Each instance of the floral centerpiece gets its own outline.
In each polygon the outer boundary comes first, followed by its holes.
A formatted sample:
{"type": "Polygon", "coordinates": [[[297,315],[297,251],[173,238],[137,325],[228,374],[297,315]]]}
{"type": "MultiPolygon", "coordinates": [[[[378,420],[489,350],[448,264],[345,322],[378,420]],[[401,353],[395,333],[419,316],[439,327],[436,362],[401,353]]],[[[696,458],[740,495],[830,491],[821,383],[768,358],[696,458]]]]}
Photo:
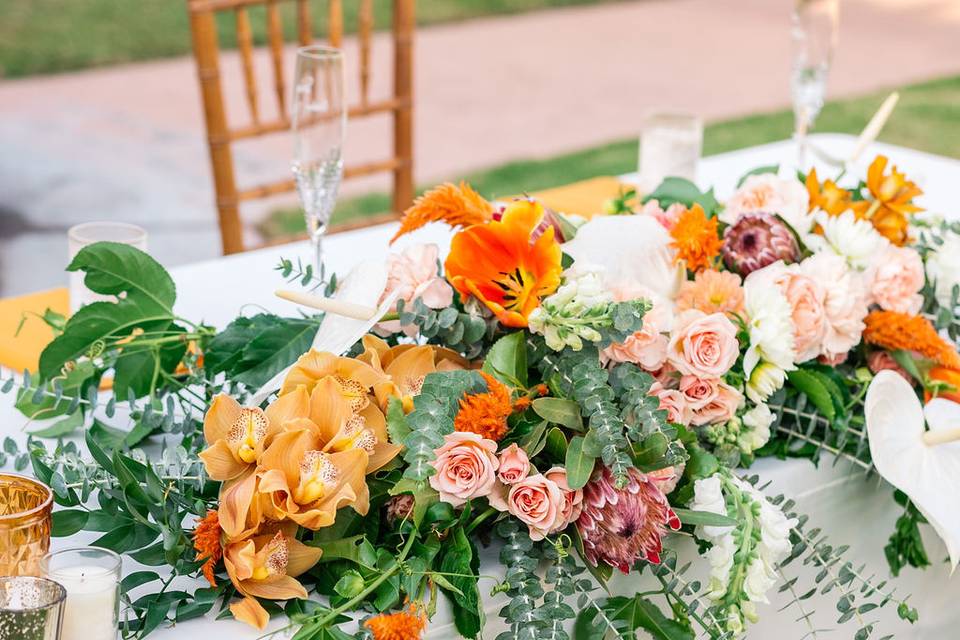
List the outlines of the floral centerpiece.
{"type": "MultiPolygon", "coordinates": [[[[125,578],[126,636],[141,638],[160,625],[220,610],[261,630],[282,611],[298,640],[367,637],[376,640],[415,640],[427,633],[441,597],[446,599],[459,635],[475,639],[488,627],[480,584],[482,550],[491,547],[504,566],[492,591],[504,599],[500,638],[631,637],[641,628],[657,639],[733,638],[749,630],[790,561],[801,560],[822,569],[811,586],[786,582],[800,608],[810,589],[838,592],[839,622],[856,621],[855,638],[871,637],[870,611],[890,603],[911,623],[918,614],[887,587],[864,576],[784,496],[769,496],[744,471],[757,457],[834,455],[872,471],[863,401],[876,372],[896,371],[921,395],[959,400],[960,358],[947,337],[956,335],[958,229],[916,219],[918,188],[881,156],[851,190],[810,173],[799,178],[761,172],[749,174],[725,205],[683,180],[669,179],[633,209],[630,194],[590,220],[562,215],[526,198],[497,206],[465,185],[443,185],[424,194],[404,216],[397,238],[428,223],[443,222],[455,229],[446,259],[436,246],[413,246],[389,257],[387,287],[373,303],[395,300],[389,313],[345,355],[309,349],[324,318],[240,317],[220,333],[174,315],[174,283],[148,255],[106,243],[83,250],[69,268],[86,271],[86,285],[117,300],[90,304],[67,321],[47,315],[60,334],[42,355],[39,377],[26,376],[17,405],[31,417],[64,416],[37,436],[65,437],[83,425],[86,454],[71,440],[50,449],[36,437],[18,460],[52,485],[62,509],[55,514],[56,535],[101,531],[98,542],[157,568],[125,578]],[[676,546],[682,534],[696,539],[711,577],[705,585],[686,576],[690,560],[676,546]],[[646,575],[636,593],[613,597],[600,590],[614,571],[646,575]],[[252,394],[292,363],[278,390],[261,405],[244,405],[252,394]],[[202,576],[207,585],[189,590],[170,587],[180,576],[202,576]],[[107,426],[122,403],[133,428],[107,426]],[[97,391],[109,371],[113,395],[104,403],[97,391]]],[[[917,531],[926,519],[909,496],[897,493],[904,512],[885,552],[893,570],[930,563],[917,531]]],[[[284,261],[282,275],[316,287],[312,271],[284,261]]]]}

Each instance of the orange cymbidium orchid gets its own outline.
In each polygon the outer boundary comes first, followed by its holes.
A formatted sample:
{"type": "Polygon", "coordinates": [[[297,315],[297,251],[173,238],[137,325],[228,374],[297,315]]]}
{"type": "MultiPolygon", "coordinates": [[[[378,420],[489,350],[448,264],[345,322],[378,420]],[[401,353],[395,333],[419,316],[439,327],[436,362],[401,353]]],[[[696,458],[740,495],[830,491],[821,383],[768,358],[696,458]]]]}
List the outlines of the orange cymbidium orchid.
{"type": "Polygon", "coordinates": [[[305,391],[278,398],[266,411],[253,407],[241,407],[237,401],[224,394],[217,395],[213,400],[204,418],[204,437],[208,447],[199,455],[211,480],[228,481],[238,477],[255,464],[272,437],[282,428],[283,422],[293,417],[304,414],[308,409],[309,397],[305,391]]]}
{"type": "Polygon", "coordinates": [[[377,370],[369,364],[358,359],[336,356],[330,353],[312,350],[299,358],[286,377],[280,391],[281,398],[300,386],[304,386],[307,392],[311,392],[320,380],[331,378],[337,382],[340,395],[349,400],[353,411],[359,411],[366,407],[369,401],[368,395],[375,384],[384,380],[385,374],[377,370]]]}
{"type": "Polygon", "coordinates": [[[243,600],[230,605],[231,611],[236,619],[262,630],[269,621],[269,615],[256,599],[283,600],[295,598],[306,599],[307,593],[303,585],[295,578],[315,566],[321,555],[320,549],[307,546],[295,539],[294,528],[286,527],[280,530],[229,544],[224,551],[224,563],[228,574],[237,591],[244,596],[243,600]]]}
{"type": "Polygon", "coordinates": [[[892,166],[889,174],[884,175],[889,160],[884,156],[878,155],[869,167],[867,175],[867,188],[875,200],[869,204],[864,215],[869,219],[877,230],[895,244],[902,245],[908,241],[909,216],[924,210],[912,202],[914,198],[924,193],[915,183],[906,179],[905,174],[898,172],[896,166],[892,166]]]}
{"type": "Polygon", "coordinates": [[[549,225],[539,237],[534,238],[534,232],[543,220],[544,210],[539,203],[529,200],[518,200],[507,207],[500,220],[471,226],[455,235],[445,265],[446,278],[463,297],[474,296],[489,308],[506,327],[526,327],[529,314],[539,306],[541,298],[553,293],[560,284],[562,252],[553,227],[549,225]]]}
{"type": "Polygon", "coordinates": [[[463,356],[447,348],[425,345],[404,344],[391,347],[379,337],[369,334],[363,338],[364,352],[358,357],[386,375],[386,379],[374,385],[373,390],[380,408],[385,412],[390,398],[395,397],[401,400],[405,413],[413,410],[413,398],[419,394],[425,378],[429,373],[469,368],[470,364],[463,356]]]}

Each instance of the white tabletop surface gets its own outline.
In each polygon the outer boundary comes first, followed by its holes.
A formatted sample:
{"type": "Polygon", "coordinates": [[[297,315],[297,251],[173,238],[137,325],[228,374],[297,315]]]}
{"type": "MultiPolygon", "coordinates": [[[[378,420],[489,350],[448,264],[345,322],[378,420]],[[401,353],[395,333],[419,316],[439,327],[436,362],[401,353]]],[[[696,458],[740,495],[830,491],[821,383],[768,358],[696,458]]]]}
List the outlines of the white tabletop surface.
{"type": "MultiPolygon", "coordinates": [[[[797,500],[800,511],[810,514],[812,524],[829,532],[832,543],[851,545],[850,559],[885,580],[889,574],[882,549],[899,513],[886,484],[852,475],[844,462],[834,467],[826,457],[818,470],[807,460],[761,460],[750,470],[770,482],[769,494],[785,493],[797,500]]],[[[171,269],[178,288],[177,313],[196,321],[201,320],[221,328],[239,314],[252,314],[264,309],[289,316],[297,311],[294,306],[271,295],[285,283],[273,269],[281,257],[310,260],[307,243],[294,243],[171,269]]],[[[942,639],[953,637],[960,622],[960,580],[950,579],[943,544],[926,530],[927,549],[935,566],[923,572],[907,568],[892,584],[900,595],[912,594],[911,601],[920,611],[920,623],[912,627],[896,619],[892,607],[884,613],[871,612],[867,617],[878,622],[873,638],[893,633],[899,638],[942,639]]],[[[874,153],[884,153],[927,192],[918,200],[924,207],[948,217],[960,217],[955,185],[960,181],[960,161],[877,143],[869,149],[854,176],[862,176],[874,153]]],[[[702,187],[713,185],[721,200],[731,193],[741,175],[756,167],[793,159],[794,148],[791,142],[780,142],[705,158],[701,163],[698,181],[702,187]]],[[[341,274],[361,260],[384,256],[396,223],[333,235],[325,241],[327,264],[341,274]]],[[[156,640],[193,640],[227,637],[243,640],[257,638],[260,634],[240,623],[204,618],[154,633],[156,640]]],[[[760,607],[761,622],[751,627],[749,638],[802,638],[808,627],[797,619],[801,613],[793,608],[777,612],[787,601],[779,594],[771,594],[772,605],[760,607]]],[[[832,593],[805,602],[817,629],[836,629],[836,595],[832,593]]],[[[9,435],[24,441],[25,420],[12,407],[11,395],[0,396],[0,436],[9,435]]],[[[450,232],[435,224],[402,239],[393,249],[417,242],[437,242],[445,252],[450,232]]],[[[853,138],[843,135],[820,135],[812,137],[824,150],[842,158],[853,146],[853,138]]],[[[427,636],[436,640],[455,637],[445,611],[440,610],[427,636]]],[[[640,587],[640,579],[632,577],[616,581],[613,590],[631,594],[640,587]]],[[[494,550],[486,550],[485,574],[502,575],[494,550]]],[[[857,627],[851,625],[817,637],[850,639],[857,627]]],[[[495,623],[501,600],[486,599],[489,622],[495,623]]],[[[687,547],[689,559],[696,558],[696,549],[687,541],[680,541],[687,547]]],[[[805,569],[800,584],[808,583],[816,572],[805,569]]],[[[798,567],[790,565],[787,577],[797,575],[798,567]]],[[[484,637],[494,637],[499,630],[490,627],[484,637]]],[[[828,167],[819,167],[822,176],[832,175],[828,167]]],[[[480,590],[486,596],[492,583],[487,582],[480,590]]]]}

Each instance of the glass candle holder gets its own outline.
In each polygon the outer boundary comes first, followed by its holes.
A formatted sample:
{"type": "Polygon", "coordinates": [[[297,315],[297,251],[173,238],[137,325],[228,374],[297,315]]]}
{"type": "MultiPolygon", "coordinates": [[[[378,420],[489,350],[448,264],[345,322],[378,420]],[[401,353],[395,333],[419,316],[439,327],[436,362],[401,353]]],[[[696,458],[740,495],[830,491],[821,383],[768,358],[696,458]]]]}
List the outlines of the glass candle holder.
{"type": "Polygon", "coordinates": [[[61,640],[116,640],[118,628],[119,594],[122,561],[119,555],[107,549],[96,547],[84,547],[53,552],[44,557],[41,566],[44,575],[64,586],[67,594],[61,640]]]}
{"type": "Polygon", "coordinates": [[[702,152],[703,132],[703,120],[695,115],[679,113],[651,113],[644,118],[640,138],[639,160],[638,165],[640,191],[648,193],[653,190],[667,177],[680,177],[696,182],[697,166],[702,152]]]}
{"type": "Polygon", "coordinates": [[[24,576],[0,576],[0,640],[60,640],[63,609],[66,593],[62,586],[48,579],[24,576]]]}
{"type": "MultiPolygon", "coordinates": [[[[136,225],[126,223],[105,221],[84,223],[73,226],[68,231],[68,256],[71,261],[81,249],[91,244],[104,241],[115,242],[132,246],[143,251],[147,251],[147,232],[142,228],[136,225]]],[[[70,310],[72,314],[82,306],[92,302],[112,299],[94,293],[84,286],[84,274],[80,272],[69,272],[69,294],[70,310]]]]}
{"type": "Polygon", "coordinates": [[[49,550],[50,543],[53,496],[51,489],[36,479],[13,473],[0,473],[0,575],[14,576],[27,575],[39,575],[39,562],[49,550]]]}

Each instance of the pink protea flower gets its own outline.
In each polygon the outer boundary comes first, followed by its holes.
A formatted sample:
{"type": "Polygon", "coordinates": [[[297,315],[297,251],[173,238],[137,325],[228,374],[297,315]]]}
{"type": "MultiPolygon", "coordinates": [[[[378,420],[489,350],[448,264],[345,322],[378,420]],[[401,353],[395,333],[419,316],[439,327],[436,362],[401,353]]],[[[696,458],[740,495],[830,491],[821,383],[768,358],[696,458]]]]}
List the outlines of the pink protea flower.
{"type": "Polygon", "coordinates": [[[734,224],[725,230],[721,255],[727,267],[745,277],[752,272],[780,260],[790,264],[799,258],[799,246],[791,230],[775,216],[769,213],[757,212],[742,214],[734,224]]]}
{"type": "Polygon", "coordinates": [[[583,510],[577,522],[587,560],[596,566],[603,561],[627,574],[638,559],[643,558],[652,563],[660,563],[663,536],[669,529],[678,530],[680,522],[655,479],[634,469],[629,469],[629,483],[622,489],[616,488],[613,476],[608,468],[599,466],[583,490],[583,510]]]}

